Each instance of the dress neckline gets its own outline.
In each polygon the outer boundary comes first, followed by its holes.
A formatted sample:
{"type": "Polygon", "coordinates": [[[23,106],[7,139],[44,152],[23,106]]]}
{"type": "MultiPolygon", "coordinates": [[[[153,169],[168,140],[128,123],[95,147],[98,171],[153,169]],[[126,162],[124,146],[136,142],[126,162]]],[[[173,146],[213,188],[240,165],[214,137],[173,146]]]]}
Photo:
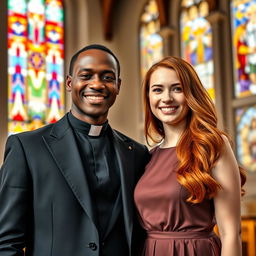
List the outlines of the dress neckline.
{"type": "Polygon", "coordinates": [[[162,147],[158,146],[158,149],[162,150],[175,149],[176,149],[176,146],[169,147],[165,147],[161,148],[162,147]]]}

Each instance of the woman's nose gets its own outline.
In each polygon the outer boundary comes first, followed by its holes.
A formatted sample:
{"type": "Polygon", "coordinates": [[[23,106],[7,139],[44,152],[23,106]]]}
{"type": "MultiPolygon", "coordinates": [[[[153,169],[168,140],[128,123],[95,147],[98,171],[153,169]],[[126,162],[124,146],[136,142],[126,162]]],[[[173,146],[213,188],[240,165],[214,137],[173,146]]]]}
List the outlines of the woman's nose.
{"type": "Polygon", "coordinates": [[[168,91],[169,92],[166,91],[163,96],[163,97],[162,101],[165,102],[172,102],[174,100],[173,97],[172,93],[168,91]]]}

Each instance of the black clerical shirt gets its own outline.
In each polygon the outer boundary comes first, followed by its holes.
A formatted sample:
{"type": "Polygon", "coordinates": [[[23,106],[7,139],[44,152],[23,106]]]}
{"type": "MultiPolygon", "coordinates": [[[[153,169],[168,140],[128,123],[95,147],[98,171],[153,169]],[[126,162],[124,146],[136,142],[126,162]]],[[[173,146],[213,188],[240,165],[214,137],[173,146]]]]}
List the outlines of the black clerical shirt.
{"type": "Polygon", "coordinates": [[[116,160],[115,152],[112,141],[112,132],[107,121],[101,126],[93,126],[76,118],[69,112],[68,118],[76,136],[77,142],[86,174],[93,204],[95,208],[94,210],[98,222],[97,225],[101,239],[104,239],[105,232],[107,231],[108,225],[111,218],[113,209],[117,209],[117,204],[121,204],[120,195],[120,176],[116,160]]]}

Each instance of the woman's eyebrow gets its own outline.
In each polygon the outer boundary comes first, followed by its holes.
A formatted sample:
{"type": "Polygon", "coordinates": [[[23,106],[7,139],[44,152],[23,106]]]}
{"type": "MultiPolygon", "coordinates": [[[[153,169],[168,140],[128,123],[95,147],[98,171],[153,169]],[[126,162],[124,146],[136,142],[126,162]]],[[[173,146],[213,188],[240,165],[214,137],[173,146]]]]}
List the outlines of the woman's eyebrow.
{"type": "Polygon", "coordinates": [[[163,85],[161,84],[154,84],[150,86],[151,88],[154,87],[163,87],[163,85]]]}
{"type": "MultiPolygon", "coordinates": [[[[150,86],[151,88],[154,87],[163,87],[163,85],[161,84],[154,84],[150,86]]],[[[182,84],[180,82],[176,82],[172,84],[171,83],[171,87],[176,86],[180,85],[179,86],[182,84]]]]}

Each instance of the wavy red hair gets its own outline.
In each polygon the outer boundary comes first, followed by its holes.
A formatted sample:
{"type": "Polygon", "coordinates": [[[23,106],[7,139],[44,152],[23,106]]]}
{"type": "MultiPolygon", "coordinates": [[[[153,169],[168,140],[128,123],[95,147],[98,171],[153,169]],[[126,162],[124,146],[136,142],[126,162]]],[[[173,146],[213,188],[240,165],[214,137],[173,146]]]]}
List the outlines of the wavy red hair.
{"type": "MultiPolygon", "coordinates": [[[[189,110],[187,117],[186,127],[177,145],[176,150],[179,161],[179,165],[177,171],[177,178],[179,183],[189,190],[190,195],[187,201],[194,203],[199,203],[205,198],[213,198],[221,187],[219,183],[211,176],[211,172],[220,156],[224,144],[223,135],[227,136],[224,132],[217,128],[217,117],[215,107],[211,99],[206,90],[203,86],[194,68],[187,62],[181,58],[169,56],[154,64],[148,71],[145,77],[143,85],[143,96],[145,115],[145,123],[144,130],[147,142],[150,146],[150,140],[158,144],[165,136],[162,123],[153,114],[150,107],[149,98],[149,88],[151,75],[157,68],[162,67],[173,69],[176,73],[181,83],[189,110]]],[[[243,186],[246,180],[245,172],[240,166],[241,186],[243,186]]]]}

